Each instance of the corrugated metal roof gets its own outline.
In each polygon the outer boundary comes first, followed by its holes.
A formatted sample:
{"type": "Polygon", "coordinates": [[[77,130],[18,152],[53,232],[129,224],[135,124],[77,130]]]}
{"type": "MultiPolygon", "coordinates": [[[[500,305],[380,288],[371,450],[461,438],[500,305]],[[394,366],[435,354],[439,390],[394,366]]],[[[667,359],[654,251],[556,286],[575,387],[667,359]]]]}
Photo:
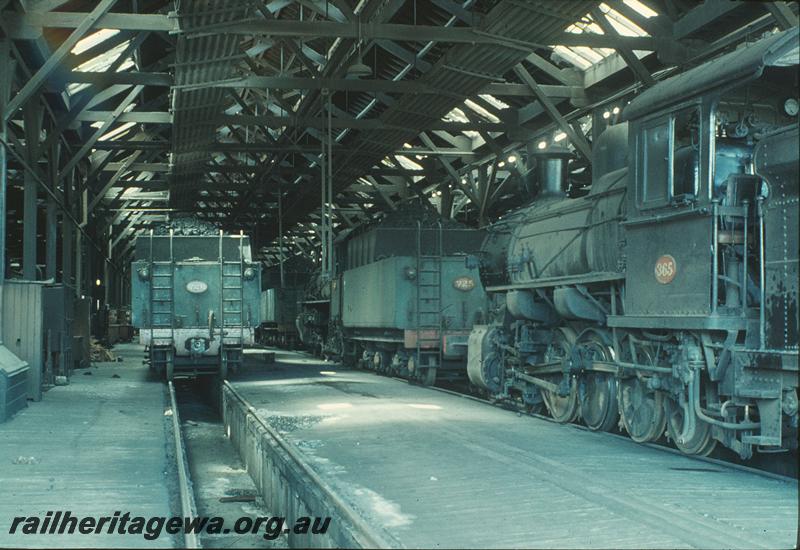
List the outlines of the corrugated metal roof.
{"type": "Polygon", "coordinates": [[[238,53],[239,37],[211,30],[216,25],[244,20],[250,13],[250,3],[237,0],[182,0],[177,8],[181,34],[178,39],[175,66],[175,79],[172,94],[171,110],[173,114],[171,169],[171,201],[175,207],[185,202],[187,189],[194,189],[210,156],[207,147],[214,141],[217,125],[216,118],[223,110],[224,89],[204,85],[231,77],[235,66],[233,57],[238,53]],[[194,36],[186,33],[204,31],[194,36]]]}

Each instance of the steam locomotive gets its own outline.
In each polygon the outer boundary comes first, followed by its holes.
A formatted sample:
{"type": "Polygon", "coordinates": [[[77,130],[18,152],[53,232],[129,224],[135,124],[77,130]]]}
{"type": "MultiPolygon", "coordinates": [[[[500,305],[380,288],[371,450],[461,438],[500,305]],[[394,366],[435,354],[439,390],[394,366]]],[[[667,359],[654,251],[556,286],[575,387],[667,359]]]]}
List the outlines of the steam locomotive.
{"type": "Polygon", "coordinates": [[[298,328],[303,344],[321,354],[339,357],[346,363],[416,380],[431,386],[442,371],[464,371],[468,337],[473,325],[485,319],[486,296],[480,282],[476,257],[483,232],[466,228],[455,222],[442,220],[429,205],[416,204],[403,206],[380,221],[357,229],[341,238],[334,247],[337,273],[324,277],[318,272],[307,291],[298,320],[298,328]]]}
{"type": "Polygon", "coordinates": [[[140,342],[146,346],[149,367],[168,380],[178,376],[218,375],[224,379],[230,369],[236,370],[242,363],[244,346],[253,343],[254,331],[259,324],[260,265],[252,261],[249,239],[242,235],[225,235],[212,225],[181,218],[148,235],[137,237],[135,244],[135,258],[132,264],[132,324],[140,330],[140,342]]]}
{"type": "Polygon", "coordinates": [[[684,454],[708,455],[718,442],[749,459],[755,448],[766,453],[796,449],[798,422],[798,142],[797,98],[798,33],[796,28],[772,36],[658,84],[638,96],[623,111],[626,122],[609,127],[594,143],[590,192],[580,197],[566,196],[569,152],[551,149],[540,151],[537,167],[540,195],[531,205],[509,214],[489,228],[480,253],[481,279],[489,297],[489,322],[474,327],[469,338],[467,370],[470,382],[496,398],[546,410],[559,423],[580,420],[591,430],[610,430],[619,424],[637,442],[655,441],[665,433],[684,454]]]}

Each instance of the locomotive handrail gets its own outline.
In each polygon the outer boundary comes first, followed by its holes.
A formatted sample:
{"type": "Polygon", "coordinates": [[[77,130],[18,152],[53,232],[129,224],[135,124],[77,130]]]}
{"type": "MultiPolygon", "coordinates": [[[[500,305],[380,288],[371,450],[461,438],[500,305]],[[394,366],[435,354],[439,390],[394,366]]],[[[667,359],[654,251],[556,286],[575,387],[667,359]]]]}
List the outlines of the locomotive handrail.
{"type": "Polygon", "coordinates": [[[648,216],[643,216],[632,218],[622,222],[620,225],[627,226],[632,226],[650,223],[659,223],[663,221],[671,220],[683,217],[696,216],[704,216],[709,214],[709,211],[707,207],[698,208],[693,207],[691,208],[663,214],[659,214],[648,216]]]}

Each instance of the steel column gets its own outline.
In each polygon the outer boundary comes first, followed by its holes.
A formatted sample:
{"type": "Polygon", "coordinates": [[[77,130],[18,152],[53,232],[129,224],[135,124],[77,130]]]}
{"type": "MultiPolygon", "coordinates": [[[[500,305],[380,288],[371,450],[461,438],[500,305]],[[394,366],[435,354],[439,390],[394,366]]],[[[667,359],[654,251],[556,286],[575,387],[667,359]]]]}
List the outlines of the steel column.
{"type": "MultiPolygon", "coordinates": [[[[46,206],[46,233],[45,278],[55,281],[57,277],[57,273],[58,219],[57,206],[53,196],[48,196],[46,206]]],[[[60,158],[61,143],[55,140],[50,149],[51,153],[49,158],[50,180],[53,193],[57,192],[57,187],[58,169],[60,158]]],[[[67,224],[62,224],[62,228],[66,225],[67,224]]]]}
{"type": "MultiPolygon", "coordinates": [[[[62,224],[62,282],[68,287],[73,288],[74,282],[73,275],[74,255],[74,248],[73,244],[74,238],[73,225],[66,221],[66,215],[63,215],[64,221],[62,224]]],[[[74,171],[64,179],[63,192],[63,201],[64,207],[70,214],[74,214],[73,204],[74,200],[74,171]]]]}
{"type": "MultiPolygon", "coordinates": [[[[37,280],[37,260],[38,238],[37,234],[38,224],[38,186],[35,174],[30,170],[26,170],[24,176],[23,242],[23,278],[27,280],[37,280]]],[[[40,134],[43,118],[43,108],[40,101],[33,101],[26,106],[24,116],[27,158],[28,164],[32,167],[37,167],[40,154],[40,134]]]]}

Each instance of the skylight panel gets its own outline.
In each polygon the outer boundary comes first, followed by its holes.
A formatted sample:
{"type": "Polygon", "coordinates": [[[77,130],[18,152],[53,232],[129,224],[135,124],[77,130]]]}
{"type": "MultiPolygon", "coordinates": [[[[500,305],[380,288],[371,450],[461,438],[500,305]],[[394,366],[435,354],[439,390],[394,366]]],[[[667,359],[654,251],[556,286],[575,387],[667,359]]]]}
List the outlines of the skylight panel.
{"type": "Polygon", "coordinates": [[[650,18],[658,15],[659,14],[641,2],[637,0],[623,0],[623,3],[641,15],[646,18],[650,18]]]}
{"type": "Polygon", "coordinates": [[[101,29],[78,41],[71,51],[72,54],[79,55],[105,41],[119,33],[121,31],[114,29],[101,29]]]}
{"type": "MultiPolygon", "coordinates": [[[[593,48],[581,46],[573,46],[554,45],[553,50],[555,55],[581,69],[585,70],[615,53],[613,48],[593,48]]],[[[602,2],[599,7],[609,24],[620,36],[649,36],[647,32],[630,20],[606,4],[602,2]]],[[[589,33],[601,35],[605,34],[602,28],[587,13],[582,19],[567,27],[566,31],[574,34],[589,33]]],[[[638,1],[634,5],[625,0],[630,7],[646,17],[657,15],[638,1]]],[[[650,52],[641,52],[640,58],[650,52]]]]}
{"type": "Polygon", "coordinates": [[[88,83],[73,83],[67,85],[67,93],[71,96],[76,94],[82,90],[87,88],[91,85],[88,83]]]}
{"type": "Polygon", "coordinates": [[[135,65],[134,60],[130,57],[129,57],[117,68],[116,72],[120,72],[125,71],[135,65]]]}
{"type": "Polygon", "coordinates": [[[464,113],[462,109],[455,107],[441,119],[444,121],[452,121],[465,123],[469,122],[464,113]]]}
{"type": "Polygon", "coordinates": [[[129,41],[125,41],[117,46],[79,65],[75,70],[81,72],[101,72],[107,70],[127,48],[129,41]]]}
{"type": "Polygon", "coordinates": [[[500,122],[500,119],[481,106],[474,102],[468,99],[463,103],[469,108],[482,116],[487,119],[495,123],[500,122]]]}
{"type": "Polygon", "coordinates": [[[490,94],[479,94],[480,97],[497,109],[501,110],[510,108],[510,106],[506,103],[501,100],[490,94]]]}
{"type": "Polygon", "coordinates": [[[105,141],[118,139],[122,134],[126,132],[131,128],[137,124],[134,122],[127,122],[122,124],[118,127],[112,130],[99,138],[98,141],[105,141]]]}
{"type": "Polygon", "coordinates": [[[403,155],[397,155],[396,157],[398,161],[403,168],[417,170],[422,170],[422,166],[416,162],[403,155]]]}
{"type": "Polygon", "coordinates": [[[648,33],[642,29],[632,21],[610,7],[604,3],[600,4],[600,9],[606,16],[610,23],[619,34],[625,36],[648,36],[648,33]]]}
{"type": "Polygon", "coordinates": [[[571,63],[580,69],[588,69],[592,64],[592,62],[581,56],[568,47],[558,45],[553,48],[554,53],[571,63]]]}

